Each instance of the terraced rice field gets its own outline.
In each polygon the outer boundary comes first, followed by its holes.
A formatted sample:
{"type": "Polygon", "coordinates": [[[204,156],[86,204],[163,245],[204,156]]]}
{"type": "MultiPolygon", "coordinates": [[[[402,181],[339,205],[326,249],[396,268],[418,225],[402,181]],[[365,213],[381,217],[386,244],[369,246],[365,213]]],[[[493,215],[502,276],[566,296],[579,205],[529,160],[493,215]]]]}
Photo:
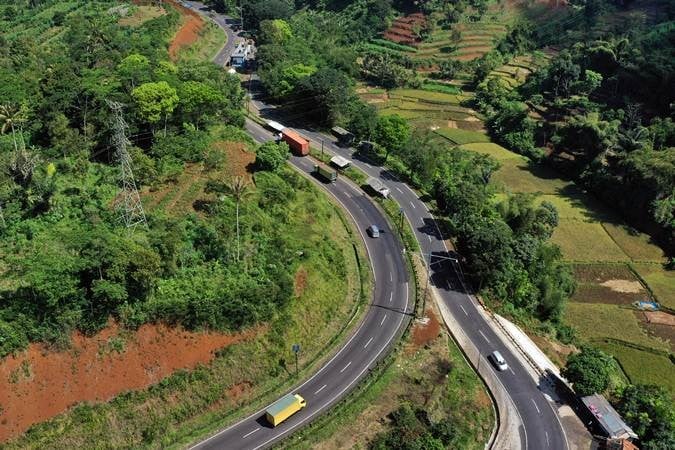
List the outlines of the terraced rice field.
{"type": "Polygon", "coordinates": [[[360,97],[377,108],[380,114],[397,114],[411,121],[415,126],[436,129],[459,129],[471,131],[481,131],[483,127],[480,115],[474,110],[461,105],[469,96],[462,94],[451,94],[411,89],[396,89],[383,93],[375,90],[371,91],[367,88],[360,90],[360,97]]]}
{"type": "Polygon", "coordinates": [[[509,90],[517,87],[523,84],[527,79],[530,74],[546,66],[551,58],[551,53],[540,52],[536,52],[532,54],[519,56],[515,57],[506,64],[492,71],[488,76],[488,78],[496,77],[504,81],[509,90]]]}
{"type": "Polygon", "coordinates": [[[506,27],[503,23],[473,22],[471,23],[460,23],[450,30],[441,29],[434,32],[428,40],[418,45],[418,52],[411,56],[415,58],[432,58],[437,61],[450,58],[462,61],[468,61],[479,57],[491,50],[498,39],[506,33],[506,27]]]}

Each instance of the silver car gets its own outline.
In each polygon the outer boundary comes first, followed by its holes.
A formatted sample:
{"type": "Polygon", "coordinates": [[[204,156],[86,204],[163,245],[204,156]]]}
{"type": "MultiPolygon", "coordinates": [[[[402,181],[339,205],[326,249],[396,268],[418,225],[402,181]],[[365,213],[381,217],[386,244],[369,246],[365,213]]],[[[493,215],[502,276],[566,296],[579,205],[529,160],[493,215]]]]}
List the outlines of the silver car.
{"type": "Polygon", "coordinates": [[[508,366],[505,360],[499,351],[494,351],[490,356],[490,358],[495,366],[499,371],[504,371],[508,369],[508,366]]]}

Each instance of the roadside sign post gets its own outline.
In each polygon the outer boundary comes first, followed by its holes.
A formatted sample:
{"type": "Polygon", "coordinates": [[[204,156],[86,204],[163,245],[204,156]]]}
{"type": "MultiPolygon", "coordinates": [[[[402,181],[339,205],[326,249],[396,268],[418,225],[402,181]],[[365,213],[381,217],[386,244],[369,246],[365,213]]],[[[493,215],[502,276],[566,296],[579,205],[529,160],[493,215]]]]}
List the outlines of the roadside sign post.
{"type": "Polygon", "coordinates": [[[300,350],[300,345],[298,344],[293,344],[292,346],[292,350],[295,356],[296,373],[296,377],[298,374],[298,354],[300,350]]]}
{"type": "Polygon", "coordinates": [[[402,237],[403,233],[402,230],[403,226],[403,222],[404,212],[403,207],[399,208],[399,231],[402,237]]]}

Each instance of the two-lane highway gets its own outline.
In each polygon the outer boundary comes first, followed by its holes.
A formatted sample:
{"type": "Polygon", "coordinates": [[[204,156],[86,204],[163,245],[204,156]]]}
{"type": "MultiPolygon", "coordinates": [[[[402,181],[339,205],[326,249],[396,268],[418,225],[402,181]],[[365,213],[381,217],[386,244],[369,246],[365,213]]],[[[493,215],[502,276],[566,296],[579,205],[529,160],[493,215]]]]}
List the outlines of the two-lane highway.
{"type": "MultiPolygon", "coordinates": [[[[268,445],[285,436],[327,409],[358,382],[372,365],[384,352],[404,326],[409,317],[401,312],[410,310],[407,280],[398,242],[393,237],[378,209],[357,189],[343,179],[327,187],[351,214],[361,230],[373,223],[382,226],[386,232],[380,241],[365,239],[376,278],[376,287],[372,307],[360,328],[335,357],[314,376],[294,391],[306,396],[309,406],[276,429],[269,429],[261,418],[262,411],[200,444],[199,448],[258,448],[268,445]]],[[[385,169],[364,160],[352,158],[352,149],[344,149],[335,145],[332,138],[312,130],[296,128],[316,143],[324,142],[325,150],[349,158],[355,166],[385,183],[410,223],[420,244],[423,256],[431,268],[430,283],[471,341],[482,354],[481,363],[489,364],[485,357],[495,350],[499,350],[509,363],[509,371],[496,373],[505,392],[512,401],[523,426],[520,431],[520,447],[533,450],[548,449],[564,450],[568,448],[564,431],[553,407],[521,361],[502,340],[474,297],[468,294],[456,264],[450,264],[442,257],[450,256],[433,216],[415,192],[385,169]]],[[[271,136],[254,122],[247,121],[247,131],[259,141],[267,140],[271,136]]],[[[228,38],[233,39],[227,18],[213,13],[212,18],[228,33],[228,38]]],[[[293,158],[292,163],[306,172],[311,170],[311,161],[293,158]]],[[[270,111],[275,108],[258,100],[254,92],[254,104],[257,110],[270,111]]],[[[224,58],[226,49],[217,56],[216,63],[224,58]]],[[[272,117],[283,123],[284,117],[272,117]]]]}
{"type": "MultiPolygon", "coordinates": [[[[381,212],[366,195],[346,179],[339,178],[335,183],[322,184],[341,204],[349,213],[360,231],[368,252],[375,280],[373,298],[363,321],[344,346],[313,376],[291,392],[301,394],[307,401],[307,407],[276,427],[271,427],[264,418],[264,410],[259,411],[248,418],[212,436],[193,447],[201,449],[256,449],[266,447],[281,439],[327,410],[353,388],[389,350],[409,321],[413,310],[413,301],[410,295],[411,288],[400,243],[389,227],[381,212]],[[365,234],[366,227],[375,223],[382,230],[381,237],[373,239],[365,234]]],[[[272,134],[250,121],[246,126],[251,135],[259,142],[273,139],[272,134]]],[[[306,174],[313,172],[313,161],[308,158],[292,157],[290,163],[306,174]]]]}
{"type": "MultiPolygon", "coordinates": [[[[515,405],[524,427],[520,430],[521,448],[534,450],[545,449],[567,449],[567,441],[557,414],[549,401],[525,367],[493,329],[493,325],[486,320],[485,314],[475,298],[467,293],[459,266],[443,258],[459,256],[450,253],[432,215],[426,205],[410,187],[385,168],[374,165],[371,161],[354,157],[354,148],[340,148],[331,136],[310,129],[294,128],[314,142],[317,147],[323,142],[323,147],[326,152],[342,156],[350,160],[352,164],[369,175],[379,179],[390,189],[392,198],[398,203],[414,231],[426,261],[431,267],[430,285],[434,287],[464,331],[483,356],[482,362],[490,364],[485,358],[496,349],[506,358],[509,368],[506,372],[498,372],[497,376],[515,405]]],[[[256,108],[272,108],[257,100],[256,108]]]]}

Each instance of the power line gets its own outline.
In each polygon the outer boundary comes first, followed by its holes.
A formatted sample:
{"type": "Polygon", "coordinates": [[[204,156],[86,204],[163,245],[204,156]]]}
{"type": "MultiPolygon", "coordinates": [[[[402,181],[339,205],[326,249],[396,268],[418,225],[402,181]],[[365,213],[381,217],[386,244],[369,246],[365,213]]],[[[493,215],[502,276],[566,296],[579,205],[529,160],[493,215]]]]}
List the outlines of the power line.
{"type": "Polygon", "coordinates": [[[132,168],[132,161],[127,149],[129,142],[126,135],[126,131],[128,127],[123,117],[122,110],[122,103],[106,100],[106,102],[113,112],[113,117],[111,120],[111,126],[113,130],[112,142],[115,149],[115,155],[120,165],[120,174],[122,189],[122,201],[117,203],[117,207],[127,228],[132,229],[141,224],[147,228],[147,222],[135,181],[132,168]]]}

